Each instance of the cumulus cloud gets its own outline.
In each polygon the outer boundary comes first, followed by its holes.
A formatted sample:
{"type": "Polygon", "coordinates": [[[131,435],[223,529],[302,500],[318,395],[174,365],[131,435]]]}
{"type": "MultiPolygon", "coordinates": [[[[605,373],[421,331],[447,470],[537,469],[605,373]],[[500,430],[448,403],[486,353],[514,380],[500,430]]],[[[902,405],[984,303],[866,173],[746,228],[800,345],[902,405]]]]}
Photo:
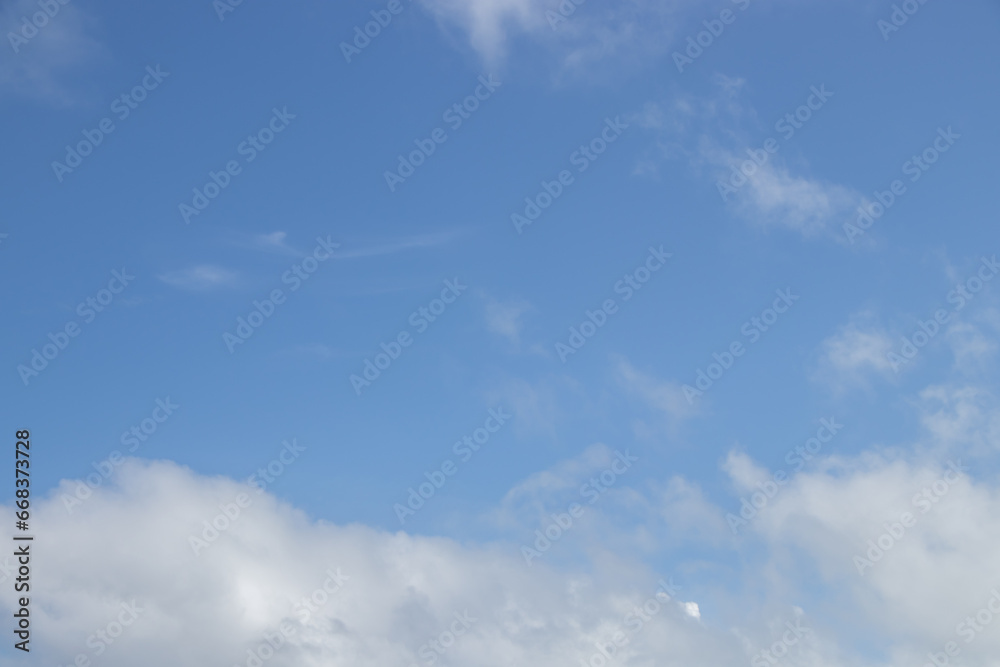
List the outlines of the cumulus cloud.
{"type": "MultiPolygon", "coordinates": [[[[738,502],[722,508],[680,474],[661,484],[645,477],[640,459],[572,531],[588,560],[570,565],[549,556],[526,566],[515,542],[480,544],[316,521],[270,494],[223,477],[203,477],[173,463],[127,460],[105,484],[89,492],[72,480],[35,501],[33,517],[39,527],[32,595],[38,659],[64,665],[83,655],[104,665],[255,664],[249,652],[267,656],[266,665],[427,665],[432,654],[439,663],[488,667],[585,664],[620,631],[628,640],[615,655],[620,664],[702,665],[718,667],[747,662],[781,641],[787,627],[806,627],[789,652],[789,664],[818,667],[847,664],[900,667],[918,664],[949,641],[958,641],[967,664],[988,664],[1000,650],[1000,634],[958,627],[985,607],[1000,581],[1000,494],[995,477],[972,456],[984,420],[965,417],[963,428],[942,429],[930,410],[926,439],[946,440],[938,450],[907,454],[874,450],[850,457],[825,454],[772,489],[736,537],[728,532],[726,515],[741,512],[738,502]],[[672,550],[671,575],[654,572],[640,555],[672,550]],[[682,576],[669,598],[655,594],[677,574],[708,580],[689,593],[682,576]],[[857,645],[877,646],[877,654],[854,653],[857,645]],[[642,604],[648,620],[636,622],[642,604]]],[[[611,465],[616,448],[598,444],[517,484],[501,506],[530,509],[521,523],[533,531],[540,517],[579,492],[578,484],[611,465]]],[[[745,454],[734,451],[721,466],[738,495],[756,491],[769,472],[745,454]]],[[[996,407],[981,406],[979,417],[995,423],[996,407]]],[[[14,508],[4,506],[0,518],[11,526],[14,508]]],[[[953,401],[971,401],[967,392],[956,390],[953,401]]],[[[0,608],[9,615],[11,599],[3,598],[0,608]]]]}
{"type": "MultiPolygon", "coordinates": [[[[851,459],[826,458],[819,471],[799,473],[763,507],[745,530],[766,545],[773,583],[783,586],[813,587],[821,595],[836,595],[838,606],[856,617],[848,625],[857,638],[881,643],[889,665],[925,664],[928,652],[940,652],[947,641],[957,641],[966,664],[991,664],[1000,649],[1000,635],[993,632],[960,636],[957,626],[984,606],[1000,582],[1000,570],[993,555],[1000,546],[1000,496],[994,483],[975,480],[982,472],[959,454],[942,461],[911,461],[870,454],[851,459]]],[[[803,588],[795,588],[804,599],[803,588]]],[[[994,604],[1000,612],[1000,599],[994,604]]]]}
{"type": "MultiPolygon", "coordinates": [[[[38,663],[71,664],[81,656],[107,667],[216,664],[308,667],[455,664],[483,667],[600,664],[591,660],[617,636],[628,639],[614,650],[617,664],[724,667],[751,662],[777,646],[787,663],[808,667],[910,667],[955,641],[966,664],[990,665],[1000,653],[1000,591],[1000,565],[1000,482],[990,461],[1000,443],[1000,409],[992,393],[970,384],[929,386],[912,401],[923,429],[910,447],[872,448],[847,456],[829,447],[779,481],[766,466],[737,448],[722,459],[715,489],[710,475],[701,486],[680,473],[652,478],[645,462],[662,454],[658,448],[595,443],[516,484],[492,511],[502,536],[485,543],[388,531],[359,524],[339,525],[314,519],[271,494],[225,477],[205,477],[173,463],[128,459],[97,489],[69,479],[32,502],[38,537],[33,555],[32,608],[38,663]],[[521,549],[574,501],[586,508],[542,556],[527,564],[521,549]],[[750,498],[755,509],[748,515],[739,497],[750,498]]],[[[622,361],[621,372],[668,414],[675,396],[622,361]]],[[[12,558],[0,559],[0,584],[14,576],[12,558]]],[[[0,506],[0,521],[13,525],[13,506],[0,506]]],[[[11,598],[2,598],[0,612],[12,614],[11,598]]],[[[847,350],[841,355],[849,369],[857,356],[847,350]]]]}
{"type": "MultiPolygon", "coordinates": [[[[129,460],[118,470],[111,485],[99,487],[69,514],[59,496],[75,494],[76,484],[66,481],[48,500],[38,500],[34,516],[41,530],[34,565],[33,610],[39,644],[32,647],[40,661],[65,664],[82,654],[107,666],[158,665],[248,664],[250,650],[258,653],[269,637],[281,646],[264,664],[277,666],[427,664],[427,655],[436,655],[443,665],[577,665],[596,652],[595,642],[609,640],[635,606],[653,597],[659,584],[652,573],[638,584],[622,572],[599,577],[555,571],[540,563],[527,568],[515,550],[461,544],[451,540],[388,533],[358,525],[340,526],[314,521],[271,496],[226,478],[207,478],[170,463],[129,460]],[[123,613],[123,604],[140,610],[135,619],[123,613]],[[120,633],[117,619],[132,621],[120,633]],[[117,635],[106,645],[99,635],[117,635]],[[208,545],[192,547],[193,537],[208,545]],[[284,627],[286,640],[276,638],[284,627]]],[[[688,600],[661,598],[654,629],[637,634],[623,655],[658,656],[672,665],[707,659],[707,664],[730,664],[740,653],[732,643],[711,641],[711,632],[696,622],[688,600]]],[[[4,521],[13,521],[12,507],[1,512],[4,521]]],[[[9,597],[0,604],[10,614],[9,597]]]]}

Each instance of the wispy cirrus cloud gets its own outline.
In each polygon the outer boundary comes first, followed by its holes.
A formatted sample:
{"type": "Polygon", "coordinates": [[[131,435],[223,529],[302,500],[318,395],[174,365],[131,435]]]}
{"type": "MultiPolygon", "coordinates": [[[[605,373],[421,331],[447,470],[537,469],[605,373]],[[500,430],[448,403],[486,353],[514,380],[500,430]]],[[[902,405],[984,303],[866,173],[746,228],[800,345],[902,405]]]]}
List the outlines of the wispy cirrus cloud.
{"type": "Polygon", "coordinates": [[[698,415],[701,409],[696,405],[692,405],[685,395],[681,383],[656,378],[635,368],[627,359],[619,357],[615,361],[614,371],[619,384],[628,394],[639,399],[645,405],[652,410],[656,418],[656,426],[651,426],[643,422],[637,424],[638,429],[646,433],[665,428],[671,432],[684,421],[698,415]]]}
{"type": "Polygon", "coordinates": [[[661,160],[687,160],[696,175],[711,178],[719,194],[721,203],[740,218],[761,229],[783,228],[809,237],[826,236],[839,239],[835,229],[864,198],[852,188],[809,174],[804,158],[796,159],[794,169],[788,157],[792,150],[777,143],[775,152],[766,151],[761,147],[768,138],[777,141],[773,135],[761,133],[756,109],[744,102],[746,80],[716,75],[714,94],[701,97],[689,94],[678,94],[672,101],[648,103],[632,117],[639,126],[651,132],[656,139],[649,154],[639,159],[634,172],[641,176],[655,176],[661,160]]]}
{"type": "Polygon", "coordinates": [[[236,286],[239,282],[239,274],[235,271],[212,265],[201,265],[168,272],[156,276],[160,281],[172,287],[193,291],[203,291],[236,286]]]}
{"type": "Polygon", "coordinates": [[[288,234],[283,231],[274,231],[276,232],[258,234],[253,237],[253,242],[255,246],[263,250],[282,254],[295,255],[301,255],[301,252],[291,247],[287,241],[288,234]]]}
{"type": "Polygon", "coordinates": [[[431,248],[445,245],[455,240],[462,234],[458,231],[445,231],[412,236],[366,245],[360,245],[356,248],[335,253],[333,258],[340,259],[356,259],[396,254],[400,252],[417,249],[431,248]]]}
{"type": "Polygon", "coordinates": [[[678,18],[690,8],[690,4],[652,0],[624,0],[611,4],[602,4],[556,0],[421,0],[423,5],[445,28],[458,30],[486,64],[492,67],[502,66],[513,44],[520,39],[526,39],[552,54],[553,74],[594,76],[608,66],[617,73],[622,66],[642,65],[663,54],[671,47],[675,33],[682,22],[678,18]]]}
{"type": "Polygon", "coordinates": [[[306,253],[290,243],[288,232],[281,230],[277,230],[270,232],[263,232],[251,233],[242,231],[230,230],[224,233],[224,244],[243,249],[260,251],[274,254],[300,257],[306,253]]]}
{"type": "Polygon", "coordinates": [[[895,340],[878,322],[873,312],[863,311],[852,316],[849,322],[838,329],[835,333],[823,340],[820,346],[820,358],[813,378],[840,393],[854,387],[868,387],[872,377],[891,378],[895,375],[887,354],[894,350],[895,340]]]}
{"type": "Polygon", "coordinates": [[[62,106],[69,106],[79,101],[80,95],[73,84],[73,78],[79,70],[106,54],[106,48],[93,36],[97,31],[97,19],[86,10],[75,3],[56,2],[49,6],[52,15],[43,11],[36,0],[15,0],[0,6],[0,36],[4,37],[0,49],[0,92],[39,100],[62,106]],[[45,20],[32,20],[39,12],[45,20]]]}
{"type": "MultiPolygon", "coordinates": [[[[462,236],[462,230],[448,230],[374,241],[361,239],[351,243],[351,248],[344,249],[349,243],[341,243],[342,250],[333,254],[335,259],[359,259],[391,255],[406,251],[435,248],[449,244],[462,236]]],[[[305,256],[305,252],[297,247],[298,243],[294,242],[286,231],[277,230],[272,232],[250,233],[232,231],[227,234],[226,243],[235,247],[291,256],[305,256]]]]}
{"type": "Polygon", "coordinates": [[[505,338],[512,346],[516,347],[520,346],[524,314],[531,310],[531,305],[527,302],[522,300],[500,301],[488,297],[485,307],[485,316],[487,328],[490,332],[505,338]]]}
{"type": "MultiPolygon", "coordinates": [[[[743,197],[736,196],[733,207],[740,216],[764,228],[781,227],[798,232],[805,236],[816,236],[826,232],[846,215],[860,200],[860,195],[850,188],[819,179],[793,175],[786,166],[772,162],[761,166],[749,180],[743,197]]],[[[737,168],[745,159],[741,156],[729,153],[721,164],[728,164],[730,169],[737,168]]]]}
{"type": "Polygon", "coordinates": [[[467,33],[469,41],[485,60],[496,64],[505,54],[510,32],[533,32],[547,26],[544,18],[545,4],[542,0],[420,0],[424,7],[445,25],[455,26],[467,33]]]}

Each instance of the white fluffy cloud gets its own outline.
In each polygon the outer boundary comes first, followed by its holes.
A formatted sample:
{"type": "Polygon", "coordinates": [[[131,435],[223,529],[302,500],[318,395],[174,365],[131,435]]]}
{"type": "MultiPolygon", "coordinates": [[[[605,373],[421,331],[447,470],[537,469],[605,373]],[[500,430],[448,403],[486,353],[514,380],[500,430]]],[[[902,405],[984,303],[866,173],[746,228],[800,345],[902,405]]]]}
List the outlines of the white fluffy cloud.
{"type": "MultiPolygon", "coordinates": [[[[69,515],[58,495],[72,494],[76,484],[65,482],[57,494],[37,504],[35,520],[40,527],[33,564],[33,606],[37,656],[54,664],[67,664],[81,653],[105,666],[247,664],[249,650],[256,650],[283,625],[294,630],[266,665],[423,665],[431,642],[465,617],[469,629],[444,652],[438,664],[489,665],[575,665],[595,653],[595,641],[608,641],[634,606],[653,597],[659,584],[653,575],[639,586],[622,572],[598,577],[554,571],[540,563],[528,568],[515,548],[465,546],[448,539],[393,534],[357,525],[338,526],[310,521],[299,511],[226,478],[204,478],[168,462],[125,462],[111,485],[99,488],[69,515]],[[196,556],[190,538],[204,535],[205,525],[228,510],[234,516],[239,494],[249,494],[250,504],[196,556]],[[140,614],[98,657],[99,631],[117,635],[116,619],[133,620],[121,610],[134,602],[140,614]],[[326,587],[333,589],[338,568],[346,580],[336,592],[316,595],[307,620],[300,602],[326,587]]],[[[680,665],[709,656],[711,664],[729,663],[738,653],[737,647],[712,641],[711,632],[692,618],[693,609],[678,598],[663,602],[654,630],[638,633],[626,651],[680,665]]],[[[9,506],[2,513],[4,522],[13,520],[9,506]]],[[[11,600],[5,596],[2,607],[9,613],[11,600]]]]}
{"type": "MultiPolygon", "coordinates": [[[[887,665],[921,665],[927,663],[926,652],[940,652],[948,640],[960,645],[965,664],[996,664],[995,656],[1000,654],[1000,613],[987,632],[963,633],[959,624],[983,608],[1000,582],[1000,568],[994,555],[1000,550],[1000,496],[994,483],[975,482],[969,474],[980,476],[982,472],[971,460],[957,456],[941,462],[913,462],[868,455],[853,459],[827,459],[821,471],[802,473],[785,486],[757,515],[748,530],[767,545],[775,585],[819,588],[834,595],[841,614],[852,614],[855,637],[879,642],[890,655],[887,665]]],[[[993,605],[1000,612],[1000,598],[993,605]]]]}
{"type": "MultiPolygon", "coordinates": [[[[170,462],[128,460],[91,496],[67,510],[66,498],[77,495],[81,482],[67,481],[34,503],[35,527],[31,597],[38,663],[70,665],[82,654],[95,665],[241,665],[274,667],[420,665],[603,667],[598,646],[625,637],[611,664],[722,667],[768,663],[762,651],[786,652],[782,662],[807,667],[919,667],[953,641],[967,664],[995,665],[1000,648],[1000,481],[988,463],[1000,444],[1000,411],[991,392],[964,383],[927,387],[912,402],[923,430],[913,444],[846,455],[848,434],[779,481],[765,466],[737,448],[722,459],[715,485],[709,475],[700,486],[681,474],[650,478],[645,461],[661,455],[653,449],[596,444],[521,481],[482,520],[497,531],[492,543],[479,543],[316,521],[273,496],[224,477],[205,477],[170,462]],[[586,509],[539,558],[527,564],[521,548],[574,500],[586,509]],[[597,479],[604,488],[592,504],[590,490],[597,479]],[[259,666],[250,651],[267,658],[259,666]]],[[[644,391],[651,406],[669,415],[675,392],[620,362],[618,369],[633,391],[644,391]]],[[[0,583],[9,582],[12,558],[0,562],[0,583]]],[[[13,507],[3,506],[0,521],[13,525],[13,507]]],[[[0,608],[10,618],[12,599],[4,595],[0,608]]]]}
{"type": "MultiPolygon", "coordinates": [[[[900,667],[925,664],[924,655],[956,641],[967,664],[988,664],[1000,651],[1000,635],[982,614],[977,626],[959,624],[983,610],[1000,581],[1000,490],[974,458],[966,458],[967,431],[945,451],[924,459],[871,452],[848,458],[828,454],[780,485],[734,538],[726,526],[725,514],[739,512],[738,500],[720,508],[682,476],[650,487],[639,468],[622,475],[612,494],[589,510],[597,518],[563,547],[589,541],[587,567],[570,567],[551,557],[526,566],[515,543],[474,544],[315,521],[270,495],[222,477],[207,478],[168,462],[127,461],[109,482],[68,513],[62,495],[73,495],[78,483],[67,481],[35,507],[38,536],[34,554],[32,599],[37,655],[48,662],[67,665],[81,654],[103,665],[242,665],[283,627],[289,635],[264,665],[398,665],[457,664],[488,667],[516,664],[578,667],[621,630],[629,640],[615,658],[623,665],[700,665],[721,667],[748,661],[781,640],[789,625],[810,628],[789,650],[789,663],[812,667],[853,664],[900,667]],[[643,566],[636,552],[666,538],[680,553],[672,573],[716,571],[724,580],[699,584],[695,600],[683,588],[659,600],[638,631],[635,608],[654,598],[663,576],[643,566]],[[850,653],[857,643],[873,642],[887,657],[850,653]],[[117,634],[131,604],[139,616],[117,634]],[[219,535],[204,531],[214,521],[219,535]],[[451,630],[464,632],[452,644],[451,630]]],[[[552,508],[545,495],[575,493],[577,484],[615,460],[612,448],[598,445],[519,484],[504,503],[552,508]]],[[[769,472],[744,454],[732,453],[723,466],[737,493],[749,496],[769,472]]],[[[3,507],[0,519],[11,524],[13,508],[3,507]]],[[[531,510],[529,524],[532,529],[540,516],[531,510]]]]}
{"type": "Polygon", "coordinates": [[[978,456],[990,456],[1000,449],[1000,413],[995,395],[988,388],[972,385],[943,384],[930,386],[922,390],[916,403],[920,411],[922,425],[928,434],[928,443],[940,450],[946,450],[960,445],[978,456]]]}

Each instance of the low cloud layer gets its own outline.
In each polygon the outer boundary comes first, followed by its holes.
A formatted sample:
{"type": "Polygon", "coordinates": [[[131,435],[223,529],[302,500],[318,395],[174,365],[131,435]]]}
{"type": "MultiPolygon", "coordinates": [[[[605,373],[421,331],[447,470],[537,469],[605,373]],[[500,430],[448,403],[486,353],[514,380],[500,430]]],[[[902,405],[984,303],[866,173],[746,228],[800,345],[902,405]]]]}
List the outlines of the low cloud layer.
{"type": "MultiPolygon", "coordinates": [[[[269,665],[560,665],[601,664],[599,643],[621,664],[733,666],[796,636],[788,627],[805,627],[798,641],[783,647],[798,665],[914,665],[949,641],[958,641],[969,664],[983,664],[1000,650],[1000,636],[991,630],[970,634],[958,625],[986,605],[1000,581],[1000,492],[980,479],[974,459],[910,461],[872,453],[845,460],[831,451],[818,454],[806,468],[774,484],[771,473],[742,454],[733,453],[723,467],[735,490],[728,507],[713,506],[693,484],[677,477],[658,492],[636,471],[622,475],[610,496],[588,510],[593,516],[566,547],[583,545],[590,563],[570,568],[545,557],[527,566],[516,543],[473,544],[314,521],[271,495],[226,478],[207,478],[169,462],[126,461],[110,480],[69,511],[64,497],[88,495],[69,480],[35,508],[38,527],[32,591],[39,654],[52,664],[70,664],[80,655],[106,666],[200,664],[255,665],[251,651],[269,665]],[[659,534],[675,549],[704,550],[710,556],[678,559],[669,577],[635,560],[636,545],[659,534]],[[843,653],[860,641],[875,641],[889,657],[883,662],[843,653]],[[599,517],[625,508],[634,520],[602,536],[599,517]],[[697,574],[704,568],[738,579],[724,587],[697,574]],[[700,516],[697,527],[669,518],[700,516]]],[[[615,456],[600,446],[526,481],[538,506],[544,506],[547,489],[562,495],[615,456]]],[[[3,508],[3,521],[12,522],[12,507],[3,508]]]]}

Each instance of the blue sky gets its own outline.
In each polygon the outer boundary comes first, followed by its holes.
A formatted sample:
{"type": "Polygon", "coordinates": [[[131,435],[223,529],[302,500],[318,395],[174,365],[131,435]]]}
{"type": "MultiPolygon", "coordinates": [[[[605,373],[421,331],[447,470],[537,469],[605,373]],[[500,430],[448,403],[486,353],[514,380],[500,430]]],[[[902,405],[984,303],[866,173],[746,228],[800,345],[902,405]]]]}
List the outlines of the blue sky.
{"type": "MultiPolygon", "coordinates": [[[[735,664],[774,644],[773,624],[807,618],[813,643],[795,645],[787,665],[913,665],[953,633],[952,618],[1000,581],[979,533],[954,533],[955,518],[989,513],[997,498],[995,373],[998,318],[994,209],[999,6],[991,2],[902,4],[915,13],[889,32],[896,5],[883,1],[585,2],[552,27],[559,3],[542,0],[436,0],[222,5],[208,2],[122,7],[80,0],[64,5],[28,40],[9,38],[39,6],[19,0],[0,6],[6,42],[0,59],[0,108],[6,120],[0,267],[8,285],[3,392],[7,430],[29,428],[36,443],[33,493],[55,543],[112,520],[154,523],[175,502],[192,516],[172,527],[192,569],[289,567],[320,575],[327,565],[255,554],[250,537],[223,536],[203,558],[184,541],[232,490],[294,442],[303,449],[266,488],[267,513],[300,511],[290,544],[328,539],[357,558],[360,600],[387,599],[407,586],[387,575],[379,594],[361,595],[365,548],[407,551],[406,567],[452,567],[471,579],[518,572],[510,590],[552,623],[533,640],[477,625],[476,638],[437,659],[487,665],[514,655],[520,664],[586,661],[621,596],[654,594],[660,576],[684,585],[670,628],[637,638],[622,664],[701,658],[703,664],[735,664]],[[965,461],[949,513],[930,514],[896,562],[862,577],[851,561],[922,485],[965,461]],[[788,453],[816,435],[823,418],[844,425],[739,535],[727,520],[773,471],[794,472],[788,453]],[[522,548],[575,501],[587,508],[577,527],[529,565],[522,548]],[[455,473],[404,523],[394,507],[450,460],[455,473]],[[546,567],[553,582],[590,581],[597,592],[586,602],[550,599],[532,579],[546,567]],[[581,487],[627,451],[638,459],[590,506],[581,487]],[[491,409],[511,415],[465,462],[453,446],[487,424],[491,409]],[[130,457],[74,507],[80,482],[117,451],[130,457]],[[368,386],[351,381],[401,334],[408,343],[368,386]],[[898,582],[917,576],[949,577],[966,571],[952,589],[909,591],[898,582]],[[225,339],[280,289],[262,324],[238,344],[225,339]],[[589,314],[603,324],[573,354],[559,354],[589,314]],[[356,53],[341,46],[379,17],[390,21],[356,53]],[[885,210],[863,233],[844,228],[875,202],[885,210]],[[385,176],[416,150],[418,166],[390,187],[385,176]],[[145,420],[148,438],[130,451],[122,435],[145,420]],[[929,334],[911,359],[901,356],[922,325],[929,334]],[[66,346],[37,366],[50,334],[66,346]],[[934,604],[942,611],[908,619],[901,610],[934,604]],[[526,199],[544,202],[556,195],[529,225],[526,199]],[[943,540],[956,555],[946,560],[933,547],[943,540]],[[718,184],[740,183],[724,200],[718,184]]],[[[80,654],[108,596],[143,597],[171,628],[195,617],[141,585],[166,571],[137,565],[133,583],[81,588],[54,561],[39,598],[39,652],[56,665],[80,654]]],[[[420,664],[421,628],[442,609],[453,585],[439,582],[420,592],[434,604],[382,601],[352,631],[365,639],[352,664],[420,664]]],[[[236,662],[280,610],[288,581],[265,574],[275,598],[228,631],[233,641],[187,658],[236,662]]],[[[150,623],[107,651],[106,665],[152,656],[170,633],[150,623]]],[[[75,545],[86,553],[106,539],[141,554],[141,529],[75,545]]],[[[305,664],[306,629],[271,661],[305,664]]],[[[318,624],[314,659],[345,660],[318,624]]],[[[248,609],[238,592],[220,591],[204,607],[248,609]]],[[[965,648],[989,656],[996,633],[965,648]]]]}

